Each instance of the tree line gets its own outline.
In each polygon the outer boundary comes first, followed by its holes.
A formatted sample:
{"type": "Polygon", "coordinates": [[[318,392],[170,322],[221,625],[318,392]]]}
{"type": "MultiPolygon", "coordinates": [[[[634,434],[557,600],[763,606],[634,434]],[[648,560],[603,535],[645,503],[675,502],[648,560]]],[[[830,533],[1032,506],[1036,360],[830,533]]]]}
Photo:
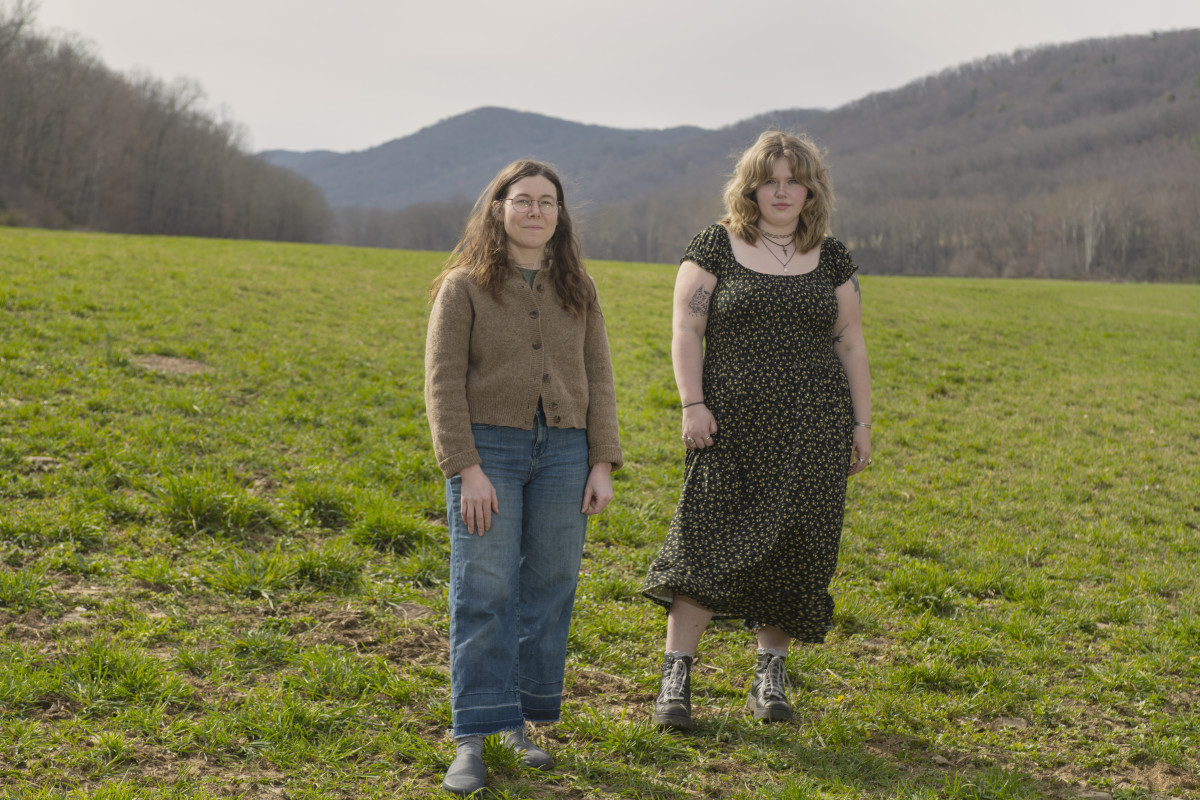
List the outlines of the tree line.
{"type": "Polygon", "coordinates": [[[148,76],[122,77],[104,66],[80,42],[41,34],[34,29],[35,4],[22,0],[9,7],[0,6],[0,222],[58,228],[79,228],[114,232],[318,242],[329,240],[334,219],[319,188],[291,171],[268,164],[246,151],[236,124],[218,119],[202,108],[203,92],[190,80],[168,84],[148,76]]]}

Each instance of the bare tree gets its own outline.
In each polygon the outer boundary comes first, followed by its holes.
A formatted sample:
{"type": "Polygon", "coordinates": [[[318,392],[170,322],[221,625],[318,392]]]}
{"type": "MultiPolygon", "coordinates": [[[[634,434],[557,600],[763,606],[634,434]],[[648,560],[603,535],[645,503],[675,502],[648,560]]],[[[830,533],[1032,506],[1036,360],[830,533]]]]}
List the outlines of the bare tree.
{"type": "Polygon", "coordinates": [[[147,75],[124,77],[107,70],[79,41],[41,36],[32,28],[36,4],[22,0],[8,10],[0,6],[0,219],[56,227],[80,227],[123,232],[323,241],[331,232],[331,215],[320,191],[304,178],[261,161],[244,151],[236,125],[216,119],[203,108],[204,92],[191,80],[166,84],[147,75]]]}

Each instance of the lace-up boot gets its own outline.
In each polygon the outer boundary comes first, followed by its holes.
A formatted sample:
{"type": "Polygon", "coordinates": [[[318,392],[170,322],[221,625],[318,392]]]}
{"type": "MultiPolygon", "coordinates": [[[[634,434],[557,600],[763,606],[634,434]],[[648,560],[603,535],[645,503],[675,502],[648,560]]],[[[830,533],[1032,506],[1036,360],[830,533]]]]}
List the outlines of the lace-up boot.
{"type": "Polygon", "coordinates": [[[793,715],[786,693],[788,683],[786,669],[786,656],[759,649],[756,666],[746,705],[755,719],[766,721],[789,721],[793,715]]]}
{"type": "Polygon", "coordinates": [[[680,653],[666,653],[662,663],[660,689],[654,705],[651,721],[656,726],[681,730],[689,730],[692,726],[690,695],[690,670],[694,661],[694,657],[680,653]]]}

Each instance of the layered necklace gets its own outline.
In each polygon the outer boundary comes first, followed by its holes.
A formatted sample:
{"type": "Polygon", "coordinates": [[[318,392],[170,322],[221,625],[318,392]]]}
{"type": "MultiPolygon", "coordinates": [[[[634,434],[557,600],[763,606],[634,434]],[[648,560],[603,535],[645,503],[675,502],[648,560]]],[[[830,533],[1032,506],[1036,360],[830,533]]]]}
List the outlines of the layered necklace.
{"type": "Polygon", "coordinates": [[[781,266],[782,271],[786,273],[788,269],[788,265],[794,257],[797,251],[793,248],[789,256],[788,248],[795,242],[795,232],[788,234],[774,234],[759,230],[763,236],[763,240],[764,244],[780,247],[783,257],[775,253],[770,246],[766,248],[781,266]]]}

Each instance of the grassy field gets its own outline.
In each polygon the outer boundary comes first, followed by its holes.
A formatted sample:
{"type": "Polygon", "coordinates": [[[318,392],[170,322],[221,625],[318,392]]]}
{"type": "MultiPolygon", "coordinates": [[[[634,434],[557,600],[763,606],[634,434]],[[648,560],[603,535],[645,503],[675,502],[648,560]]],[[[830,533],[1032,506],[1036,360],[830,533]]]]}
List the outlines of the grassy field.
{"type": "MultiPolygon", "coordinates": [[[[445,510],[421,401],[425,288],[442,263],[440,254],[0,230],[0,798],[396,798],[432,796],[449,761],[445,510]]],[[[665,619],[638,591],[670,516],[680,477],[679,410],[669,362],[670,265],[592,263],[609,322],[627,467],[617,474],[615,504],[591,526],[568,662],[568,697],[563,722],[538,733],[560,762],[548,776],[526,771],[489,742],[491,798],[731,798],[977,800],[1081,797],[1200,799],[1200,287],[862,277],[874,394],[874,467],[852,483],[835,595],[837,624],[824,647],[794,649],[788,660],[797,718],[785,726],[755,724],[741,710],[754,650],[739,624],[717,624],[703,642],[693,688],[698,725],[691,735],[662,734],[647,724],[665,619]]]]}

